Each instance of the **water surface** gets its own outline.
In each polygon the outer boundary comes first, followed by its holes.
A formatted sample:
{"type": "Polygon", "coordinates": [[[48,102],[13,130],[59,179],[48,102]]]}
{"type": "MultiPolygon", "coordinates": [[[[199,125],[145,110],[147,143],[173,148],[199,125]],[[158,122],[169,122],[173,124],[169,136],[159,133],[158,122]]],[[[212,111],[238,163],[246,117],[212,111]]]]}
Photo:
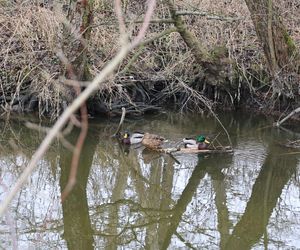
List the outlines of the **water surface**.
{"type": "MultiPolygon", "coordinates": [[[[68,180],[72,156],[70,149],[65,147],[69,143],[74,144],[79,133],[75,130],[62,141],[56,140],[33,173],[25,187],[17,195],[0,224],[0,249],[296,249],[300,248],[300,184],[299,177],[300,157],[299,152],[279,146],[283,141],[300,139],[296,126],[285,130],[271,128],[272,120],[256,115],[237,113],[228,113],[219,117],[230,134],[234,149],[233,154],[207,155],[181,154],[175,152],[174,157],[149,151],[140,146],[124,147],[111,137],[118,125],[118,121],[94,119],[90,121],[89,133],[81,154],[76,186],[65,202],[61,203],[60,196],[68,180]]],[[[197,114],[182,116],[172,113],[167,113],[136,120],[126,119],[123,127],[130,131],[141,130],[159,134],[167,138],[166,146],[178,146],[182,137],[203,134],[218,140],[214,141],[226,146],[229,142],[219,123],[214,118],[197,114]]],[[[0,170],[0,199],[2,200],[25,167],[34,151],[44,136],[43,132],[28,129],[24,124],[27,117],[7,124],[1,123],[0,170]]]]}

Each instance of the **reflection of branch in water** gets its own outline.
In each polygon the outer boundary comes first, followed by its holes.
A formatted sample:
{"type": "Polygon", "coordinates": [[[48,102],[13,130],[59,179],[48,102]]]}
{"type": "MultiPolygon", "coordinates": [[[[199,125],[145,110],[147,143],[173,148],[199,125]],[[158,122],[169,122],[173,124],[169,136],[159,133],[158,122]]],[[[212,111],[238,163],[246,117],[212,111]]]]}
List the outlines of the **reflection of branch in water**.
{"type": "Polygon", "coordinates": [[[194,249],[195,250],[198,248],[193,247],[191,243],[187,242],[178,232],[173,233],[176,235],[178,239],[182,241],[189,249],[194,249]]]}
{"type": "Polygon", "coordinates": [[[160,208],[160,202],[162,189],[161,184],[161,179],[162,167],[166,165],[161,161],[152,162],[152,164],[146,167],[151,167],[150,173],[150,177],[144,177],[141,170],[136,157],[135,151],[128,153],[123,152],[123,147],[116,151],[119,152],[116,157],[119,162],[118,172],[115,175],[114,187],[112,195],[111,202],[93,207],[96,211],[93,216],[101,216],[107,212],[109,213],[108,224],[104,225],[105,231],[101,230],[98,230],[97,234],[107,238],[106,241],[106,247],[114,248],[119,244],[125,244],[124,240],[131,242],[133,241],[132,237],[136,234],[139,234],[139,228],[145,228],[146,242],[148,236],[153,234],[153,230],[157,236],[157,224],[167,224],[164,222],[168,220],[171,213],[170,209],[166,210],[160,208]],[[136,185],[136,190],[139,202],[126,199],[124,199],[125,190],[129,176],[128,175],[128,171],[130,171],[134,185],[136,185]],[[133,220],[127,221],[128,219],[123,213],[124,209],[131,214],[142,215],[133,220]],[[156,162],[161,165],[157,167],[156,162]]]}
{"type": "MultiPolygon", "coordinates": [[[[120,161],[119,167],[117,171],[114,186],[111,197],[112,202],[114,202],[124,198],[124,195],[128,177],[129,173],[129,170],[127,166],[126,161],[122,162],[120,161]]],[[[119,205],[114,205],[116,206],[112,206],[109,210],[107,231],[112,234],[117,234],[118,230],[119,220],[119,205]]],[[[117,247],[117,241],[115,237],[114,237],[107,239],[107,247],[111,248],[112,249],[116,249],[117,247]]]]}
{"type": "MultiPolygon", "coordinates": [[[[123,225],[121,230],[118,231],[117,229],[120,229],[121,225],[117,220],[113,224],[116,230],[112,231],[104,232],[97,229],[94,234],[108,238],[109,245],[110,247],[114,245],[119,241],[122,236],[127,237],[123,239],[125,239],[129,242],[133,241],[133,239],[128,239],[128,231],[131,231],[132,235],[131,236],[136,234],[135,229],[147,228],[154,225],[155,227],[158,223],[164,224],[170,220],[170,216],[172,212],[171,210],[162,210],[153,208],[145,207],[138,203],[128,199],[121,199],[114,202],[107,203],[100,205],[96,207],[97,212],[93,216],[98,214],[102,214],[105,210],[108,211],[119,211],[120,207],[128,206],[131,213],[143,213],[144,215],[143,217],[135,221],[135,224],[131,221],[127,221],[125,225],[123,225]]],[[[119,219],[119,216],[115,217],[119,219]]],[[[111,220],[109,224],[113,222],[111,220]]]]}
{"type": "Polygon", "coordinates": [[[105,204],[98,205],[94,208],[98,211],[93,215],[95,215],[103,213],[103,210],[108,209],[109,209],[110,206],[129,206],[131,212],[142,212],[148,214],[146,213],[151,213],[155,212],[158,213],[171,214],[173,210],[169,209],[164,209],[147,207],[143,207],[141,204],[128,199],[121,199],[114,202],[105,203],[105,204]]]}
{"type": "Polygon", "coordinates": [[[291,135],[292,136],[296,137],[296,135],[299,139],[300,137],[300,133],[293,131],[284,127],[280,126],[279,128],[284,131],[291,135]]]}
{"type": "MultiPolygon", "coordinates": [[[[151,184],[149,186],[147,192],[147,201],[146,203],[148,207],[159,208],[160,204],[161,191],[161,185],[162,169],[163,167],[160,161],[156,161],[157,164],[151,164],[150,171],[150,175],[149,179],[151,184]]],[[[158,247],[158,243],[157,226],[158,225],[155,224],[147,226],[146,230],[145,247],[147,249],[152,249],[150,248],[157,249],[158,247]]],[[[149,214],[152,218],[158,217],[161,215],[157,212],[153,212],[149,214]]]]}
{"type": "MultiPolygon", "coordinates": [[[[172,171],[173,167],[173,161],[167,160],[169,161],[165,162],[161,155],[153,150],[145,149],[143,152],[143,159],[145,163],[151,162],[150,168],[150,175],[148,180],[142,175],[141,166],[137,165],[136,169],[132,168],[132,176],[134,180],[134,184],[136,185],[136,190],[141,207],[141,211],[146,219],[151,222],[146,229],[145,248],[149,248],[151,247],[158,248],[158,236],[161,235],[157,233],[158,222],[157,219],[162,218],[162,213],[166,211],[169,214],[163,214],[169,216],[170,213],[169,206],[171,202],[171,195],[173,175],[174,171],[172,171]],[[153,156],[163,160],[155,161],[153,160],[153,156]],[[163,201],[162,197],[167,198],[163,201]],[[170,171],[165,171],[165,168],[169,170],[170,171]],[[171,173],[171,177],[167,176],[171,173]],[[162,180],[167,181],[162,183],[162,180]],[[147,161],[147,157],[149,158],[147,161]]],[[[167,224],[162,222],[159,225],[159,231],[162,232],[162,228],[161,225],[167,224]]]]}
{"type": "Polygon", "coordinates": [[[97,231],[96,229],[95,233],[96,235],[109,236],[111,237],[120,236],[124,233],[129,229],[138,229],[146,227],[150,225],[151,225],[168,221],[170,220],[170,217],[166,216],[167,217],[160,217],[154,216],[150,218],[152,219],[147,221],[143,223],[137,224],[132,225],[131,223],[127,223],[119,233],[114,233],[116,234],[110,233],[104,233],[101,231],[97,231]]]}
{"type": "Polygon", "coordinates": [[[258,242],[262,235],[266,232],[266,228],[270,217],[277,203],[286,184],[295,172],[297,165],[297,157],[284,157],[273,154],[269,154],[266,159],[258,176],[253,187],[251,196],[247,204],[246,210],[240,220],[236,225],[224,249],[250,249],[254,244],[258,242]]]}
{"type": "Polygon", "coordinates": [[[126,110],[123,106],[122,109],[122,113],[120,121],[116,131],[115,132],[113,136],[117,136],[119,133],[122,127],[125,117],[126,113],[126,110]]]}
{"type": "MultiPolygon", "coordinates": [[[[170,209],[171,205],[172,204],[173,204],[172,194],[173,182],[175,169],[172,158],[168,158],[167,167],[166,165],[163,169],[162,178],[162,183],[161,185],[162,189],[160,207],[161,209],[166,210],[170,209]]],[[[167,230],[166,223],[162,223],[158,225],[158,235],[165,235],[167,230]]],[[[162,237],[159,237],[158,241],[159,243],[159,247],[162,243],[162,237]]]]}
{"type": "Polygon", "coordinates": [[[131,174],[133,175],[133,179],[141,181],[140,180],[147,184],[150,184],[149,180],[145,177],[142,174],[140,170],[137,166],[138,166],[138,162],[136,162],[136,156],[131,154],[130,153],[132,145],[117,144],[119,145],[120,150],[115,156],[115,158],[119,158],[119,164],[121,165],[125,165],[128,170],[130,170],[131,174]]]}
{"type": "Polygon", "coordinates": [[[163,240],[160,249],[167,249],[170,244],[172,236],[175,233],[178,226],[181,220],[181,218],[184,212],[185,212],[188,205],[191,201],[193,196],[196,191],[201,179],[205,176],[206,172],[202,165],[198,164],[193,171],[188,183],[182,193],[173,210],[172,218],[171,219],[169,225],[165,225],[167,226],[166,234],[159,236],[163,238],[163,240]]]}

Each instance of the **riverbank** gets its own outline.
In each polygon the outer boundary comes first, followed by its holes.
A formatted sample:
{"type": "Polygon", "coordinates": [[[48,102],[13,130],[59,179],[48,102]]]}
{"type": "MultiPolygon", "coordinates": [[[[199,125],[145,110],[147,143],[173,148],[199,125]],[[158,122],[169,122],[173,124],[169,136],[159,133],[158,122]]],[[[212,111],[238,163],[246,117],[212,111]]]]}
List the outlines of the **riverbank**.
{"type": "MultiPolygon", "coordinates": [[[[130,53],[115,73],[100,86],[98,91],[90,97],[87,104],[88,112],[91,116],[118,116],[121,112],[121,107],[125,107],[128,115],[137,116],[170,108],[183,112],[193,111],[202,112],[213,110],[226,110],[249,109],[265,113],[285,115],[299,106],[299,74],[294,72],[283,72],[277,77],[282,85],[279,91],[275,91],[273,78],[268,72],[262,47],[255,33],[255,29],[247,6],[244,2],[234,3],[229,6],[225,0],[209,3],[204,2],[195,6],[203,11],[203,17],[197,15],[195,10],[191,15],[183,15],[188,30],[201,42],[201,49],[206,56],[206,63],[200,62],[172,23],[167,25],[163,20],[169,20],[169,15],[165,5],[159,3],[152,19],[161,18],[160,22],[153,22],[142,45],[130,53]],[[213,19],[211,13],[215,14],[213,19]]],[[[102,0],[102,4],[95,2],[92,24],[89,37],[83,37],[80,33],[81,23],[71,23],[67,14],[72,10],[72,6],[62,6],[56,3],[41,4],[31,1],[18,5],[2,0],[0,14],[1,27],[0,34],[0,79],[1,83],[0,110],[2,114],[11,112],[22,113],[35,113],[55,120],[76,97],[75,85],[79,85],[83,90],[100,71],[104,66],[108,64],[119,49],[119,33],[112,3],[102,0]],[[83,75],[79,72],[83,62],[86,62],[83,75]],[[71,64],[74,69],[72,73],[67,69],[71,64]],[[83,47],[82,38],[85,42],[83,47]]],[[[296,23],[300,18],[296,5],[277,3],[296,46],[299,47],[300,40],[296,23]],[[289,18],[286,13],[293,13],[293,19],[289,18]]],[[[124,17],[128,20],[137,21],[131,25],[132,35],[139,27],[139,17],[145,13],[142,4],[134,7],[132,3],[126,3],[124,17]]],[[[189,8],[186,2],[182,1],[175,6],[180,10],[189,8]]]]}

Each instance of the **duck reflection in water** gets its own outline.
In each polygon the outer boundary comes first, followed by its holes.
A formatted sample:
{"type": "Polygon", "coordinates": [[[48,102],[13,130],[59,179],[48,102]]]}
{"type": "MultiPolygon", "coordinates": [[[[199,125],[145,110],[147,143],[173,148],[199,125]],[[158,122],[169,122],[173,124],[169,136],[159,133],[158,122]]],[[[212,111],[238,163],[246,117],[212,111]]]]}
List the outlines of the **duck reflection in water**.
{"type": "Polygon", "coordinates": [[[152,161],[157,159],[161,157],[161,154],[160,153],[150,149],[146,148],[142,151],[142,154],[143,160],[145,164],[150,164],[152,161]]]}

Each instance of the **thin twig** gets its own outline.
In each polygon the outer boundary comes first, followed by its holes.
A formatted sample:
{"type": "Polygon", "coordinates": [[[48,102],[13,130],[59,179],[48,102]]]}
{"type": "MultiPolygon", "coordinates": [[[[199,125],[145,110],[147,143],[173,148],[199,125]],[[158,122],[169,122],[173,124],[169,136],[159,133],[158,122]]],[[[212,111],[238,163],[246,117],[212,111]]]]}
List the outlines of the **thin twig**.
{"type": "Polygon", "coordinates": [[[76,81],[69,79],[67,79],[63,77],[62,78],[61,76],[60,81],[67,85],[75,87],[73,86],[75,86],[86,87],[92,82],[88,81],[76,81]]]}
{"type": "Polygon", "coordinates": [[[126,112],[126,111],[125,107],[122,107],[122,113],[120,121],[117,129],[113,136],[117,136],[121,128],[125,118],[126,112]]]}
{"type": "Polygon", "coordinates": [[[237,17],[228,17],[215,14],[211,14],[207,12],[193,11],[176,11],[176,14],[179,15],[188,15],[205,16],[207,20],[208,19],[212,19],[224,21],[234,21],[241,20],[241,18],[237,17]]]}

